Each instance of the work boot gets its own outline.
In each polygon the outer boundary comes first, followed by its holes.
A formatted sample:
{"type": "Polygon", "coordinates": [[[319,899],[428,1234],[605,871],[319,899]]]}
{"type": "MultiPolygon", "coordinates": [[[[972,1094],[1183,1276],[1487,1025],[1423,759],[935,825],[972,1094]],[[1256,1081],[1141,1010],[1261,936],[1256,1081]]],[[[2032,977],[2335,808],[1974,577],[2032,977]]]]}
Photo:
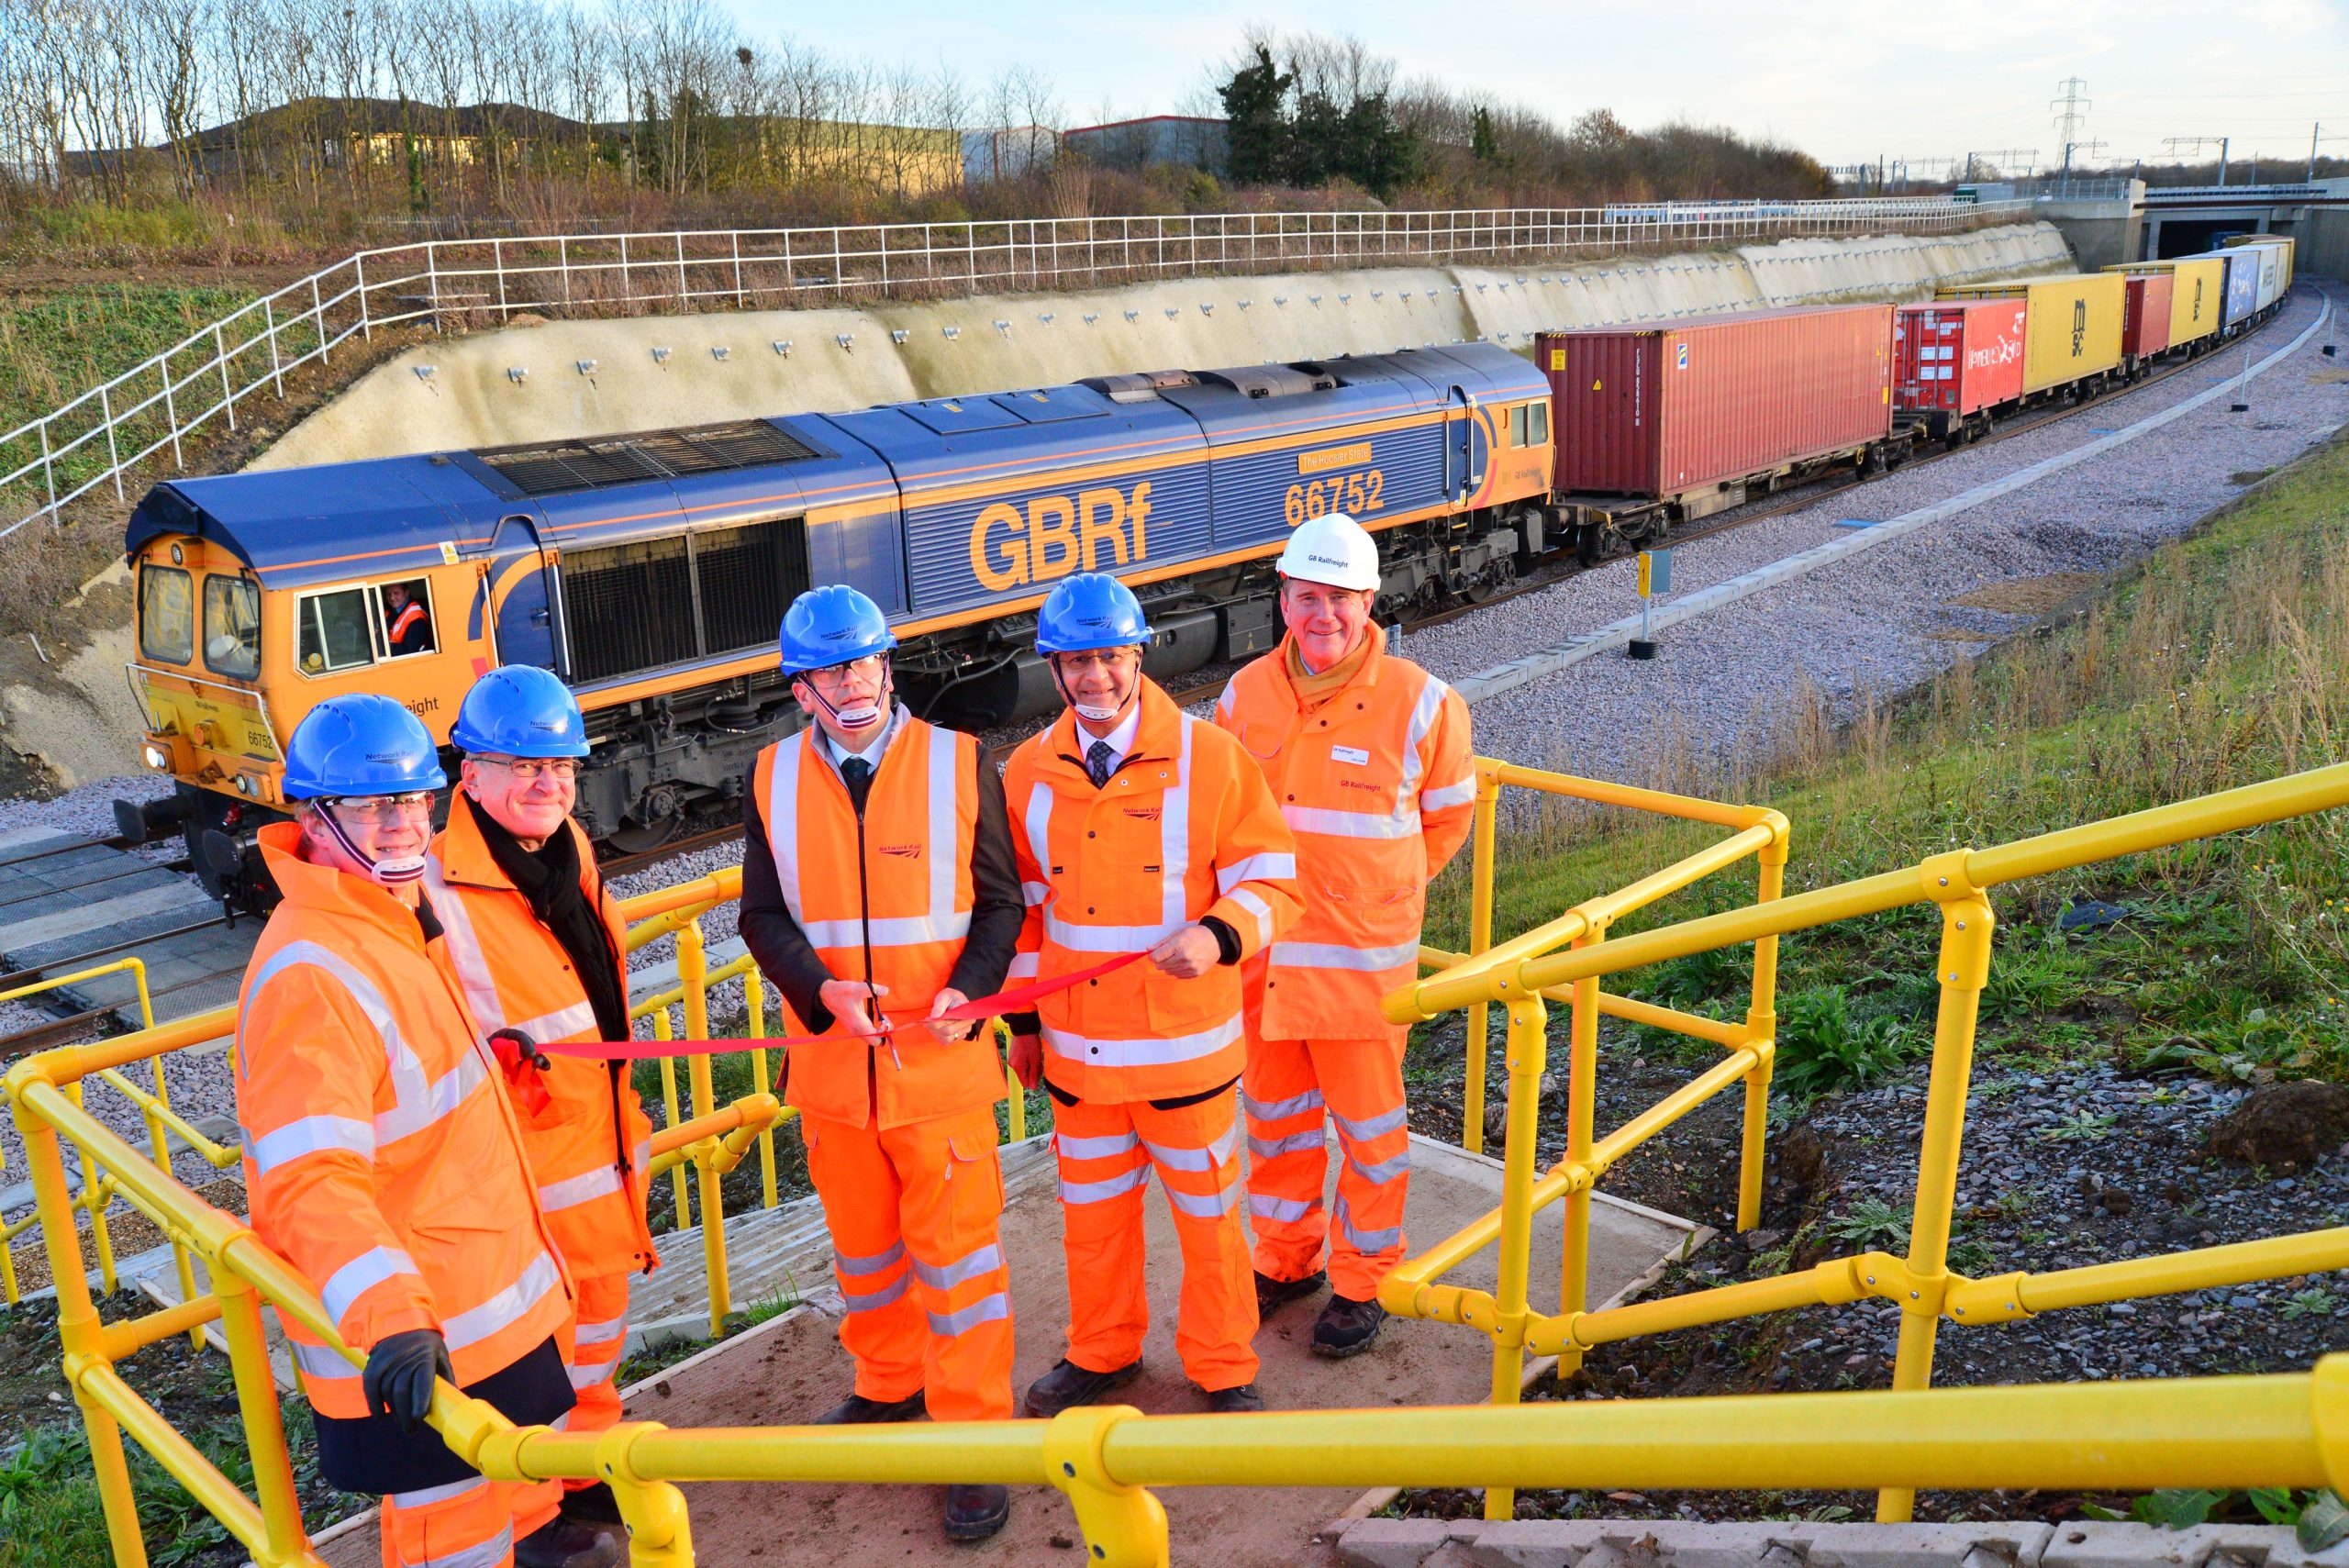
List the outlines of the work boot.
{"type": "Polygon", "coordinates": [[[621,1528],[624,1522],[612,1490],[607,1483],[598,1482],[584,1488],[565,1490],[560,1504],[560,1516],[592,1528],[621,1528]]]}
{"type": "Polygon", "coordinates": [[[1008,1520],[1009,1507],[1008,1488],[1003,1485],[955,1484],[946,1487],[943,1518],[944,1533],[950,1540],[974,1541],[990,1538],[1001,1530],[1008,1520]]]}
{"type": "Polygon", "coordinates": [[[618,1568],[626,1556],[626,1546],[616,1537],[561,1515],[513,1544],[514,1568],[618,1568]]]}
{"type": "Polygon", "coordinates": [[[1276,1280],[1259,1271],[1254,1273],[1255,1294],[1261,1320],[1280,1306],[1289,1301],[1311,1295],[1322,1286],[1326,1279],[1326,1271],[1317,1270],[1304,1278],[1292,1281],[1276,1280]]]}
{"type": "Polygon", "coordinates": [[[1106,1393],[1135,1379],[1143,1367],[1140,1357],[1124,1366],[1103,1373],[1081,1367],[1064,1358],[1029,1386],[1025,1398],[1025,1409],[1030,1417],[1049,1418],[1072,1407],[1097,1403],[1106,1393]]]}
{"type": "Polygon", "coordinates": [[[1369,1350],[1378,1336],[1388,1315],[1376,1300],[1354,1300],[1333,1294],[1316,1320],[1310,1348],[1315,1354],[1332,1359],[1345,1359],[1369,1350]]]}
{"type": "Polygon", "coordinates": [[[845,1401],[815,1418],[810,1424],[820,1425],[841,1424],[882,1424],[911,1419],[926,1414],[926,1394],[918,1389],[914,1394],[897,1401],[879,1401],[853,1393],[845,1401]]]}
{"type": "Polygon", "coordinates": [[[1209,1413],[1257,1413],[1265,1409],[1264,1399],[1253,1382],[1219,1390],[1204,1391],[1209,1413]]]}

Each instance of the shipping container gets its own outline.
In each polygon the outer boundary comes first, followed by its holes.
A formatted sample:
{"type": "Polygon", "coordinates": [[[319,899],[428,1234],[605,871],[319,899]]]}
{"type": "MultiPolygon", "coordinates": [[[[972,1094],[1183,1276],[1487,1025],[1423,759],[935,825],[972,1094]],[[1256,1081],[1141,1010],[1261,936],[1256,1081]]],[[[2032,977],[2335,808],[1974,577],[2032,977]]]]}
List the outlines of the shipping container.
{"type": "Polygon", "coordinates": [[[1686,516],[1699,516],[1745,499],[1744,481],[1823,460],[1861,455],[1889,434],[1891,417],[1891,306],[1860,305],[1729,313],[1669,327],[1603,328],[1540,333],[1535,356],[1553,389],[1556,488],[1563,493],[1646,497],[1677,503],[1686,516]]]}
{"type": "Polygon", "coordinates": [[[1936,291],[1939,298],[2022,298],[2028,305],[2024,393],[2039,393],[2108,373],[2120,366],[2126,284],[2119,274],[2097,273],[2027,278],[2000,283],[1951,286],[1936,291]]]}
{"type": "Polygon", "coordinates": [[[2259,256],[2260,263],[2255,295],[2255,309],[2264,312],[2279,301],[2286,291],[2286,279],[2288,258],[2286,247],[2270,237],[2261,236],[2229,248],[2259,256]]]}
{"type": "Polygon", "coordinates": [[[2224,264],[2226,275],[2221,328],[2230,335],[2240,329],[2256,313],[2260,256],[2255,251],[2238,248],[2206,253],[2224,264]]]}
{"type": "Polygon", "coordinates": [[[2124,275],[2168,275],[2172,280],[2168,343],[2171,348],[2183,347],[2221,330],[2226,264],[2221,257],[2205,256],[2115,264],[2104,270],[2124,275]]]}
{"type": "Polygon", "coordinates": [[[2174,288],[2174,276],[2166,273],[2124,274],[2125,296],[2122,352],[2127,359],[2142,363],[2169,347],[2170,309],[2174,288]]]}
{"type": "Polygon", "coordinates": [[[1898,415],[1920,418],[1938,439],[1981,426],[1983,412],[2021,397],[2023,391],[2026,301],[2001,298],[1947,301],[1902,306],[1897,313],[1894,328],[1894,405],[1898,415]]]}
{"type": "Polygon", "coordinates": [[[2228,249],[2256,244],[2279,244],[2285,249],[2282,286],[2288,292],[2296,274],[2297,241],[2294,237],[2270,233],[2235,236],[2225,242],[2228,249]]]}

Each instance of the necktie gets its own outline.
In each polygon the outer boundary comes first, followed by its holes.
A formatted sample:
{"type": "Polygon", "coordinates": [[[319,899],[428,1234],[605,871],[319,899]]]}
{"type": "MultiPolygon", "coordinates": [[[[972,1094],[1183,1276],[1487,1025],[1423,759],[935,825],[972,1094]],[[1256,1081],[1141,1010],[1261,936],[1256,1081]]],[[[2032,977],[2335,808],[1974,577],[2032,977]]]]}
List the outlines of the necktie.
{"type": "Polygon", "coordinates": [[[841,773],[852,802],[861,812],[867,795],[873,771],[872,764],[862,757],[850,757],[841,763],[841,773]]]}
{"type": "Polygon", "coordinates": [[[1111,766],[1112,748],[1106,740],[1097,740],[1091,743],[1087,752],[1087,767],[1090,777],[1097,788],[1103,787],[1113,771],[1111,766]]]}

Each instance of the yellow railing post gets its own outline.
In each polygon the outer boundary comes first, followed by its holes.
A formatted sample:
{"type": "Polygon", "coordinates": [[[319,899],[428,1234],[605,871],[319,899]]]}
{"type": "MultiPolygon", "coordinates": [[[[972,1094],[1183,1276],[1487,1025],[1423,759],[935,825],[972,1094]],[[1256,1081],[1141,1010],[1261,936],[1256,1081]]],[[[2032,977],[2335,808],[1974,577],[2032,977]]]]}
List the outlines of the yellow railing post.
{"type": "MultiPolygon", "coordinates": [[[[1498,765],[1477,760],[1476,792],[1472,833],[1472,900],[1469,951],[1473,957],[1491,948],[1497,828],[1497,805],[1500,791],[1498,765]]],[[[1468,1007],[1465,1032],[1465,1072],[1463,1107],[1463,1146],[1472,1153],[1482,1152],[1486,1091],[1489,1003],[1480,999],[1468,1007]]]]}
{"type": "MultiPolygon", "coordinates": [[[[754,963],[742,975],[751,1039],[768,1039],[763,977],[754,963]]],[[[773,1208],[779,1205],[774,1129],[771,1125],[760,1134],[759,1142],[763,1207],[773,1208]]],[[[751,1052],[755,1093],[763,1095],[773,1093],[768,1051],[757,1048],[751,1052]]]]}
{"type": "MultiPolygon", "coordinates": [[[[1490,1398],[1494,1405],[1514,1405],[1520,1397],[1527,1317],[1540,1081],[1546,1061],[1547,1007],[1537,994],[1509,1003],[1507,1041],[1508,1094],[1494,1355],[1490,1398]]],[[[1486,1490],[1485,1518],[1500,1520],[1513,1517],[1514,1490],[1496,1487],[1486,1490]]]]}
{"type": "MultiPolygon", "coordinates": [[[[58,1299],[58,1326],[67,1377],[83,1417],[116,1568],[146,1568],[147,1557],[118,1423],[84,1388],[81,1375],[86,1368],[109,1366],[102,1325],[88,1289],[84,1264],[57,1130],[18,1101],[14,1113],[23,1142],[58,1299]]],[[[94,1168],[83,1150],[83,1167],[86,1187],[94,1168]]]]}
{"type": "Polygon", "coordinates": [[[1048,1478],[1068,1496],[1087,1547],[1087,1562],[1108,1568],[1169,1568],[1170,1548],[1166,1514],[1159,1499],[1144,1488],[1118,1482],[1108,1472],[1103,1449],[1110,1433],[1120,1422],[1139,1418],[1141,1413],[1130,1407],[1079,1407],[1065,1409],[1045,1427],[1042,1443],[1048,1478]]]}
{"type": "MultiPolygon", "coordinates": [[[[1989,968],[1994,916],[1987,898],[1965,873],[1969,851],[1956,851],[1932,858],[1920,867],[1927,895],[1941,905],[1943,927],[1936,969],[1940,995],[1922,1143],[1918,1170],[1898,1346],[1892,1387],[1897,1391],[1921,1390],[1930,1384],[1937,1331],[1948,1282],[1946,1262],[1980,995],[1989,968]]],[[[1880,1492],[1876,1517],[1880,1522],[1907,1522],[1913,1513],[1914,1489],[1891,1487],[1880,1492]]]]}
{"type": "Polygon", "coordinates": [[[257,1495],[266,1533],[266,1546],[260,1557],[262,1568],[279,1568],[306,1560],[307,1543],[267,1349],[259,1297],[251,1284],[225,1265],[217,1265],[212,1273],[257,1495]]]}
{"type": "Polygon", "coordinates": [[[1009,1065],[1009,1028],[1005,1021],[999,1018],[990,1022],[989,1032],[1003,1051],[1008,1100],[1007,1120],[1007,1142],[1023,1141],[1027,1136],[1026,1120],[1025,1089],[1009,1065]]]}
{"type": "MultiPolygon", "coordinates": [[[[710,1329],[712,1339],[722,1337],[724,1320],[730,1311],[721,1175],[706,1152],[696,1152],[694,1161],[699,1192],[699,1207],[707,1279],[710,1329]]],[[[678,968],[688,1040],[708,1040],[706,947],[697,917],[685,923],[676,934],[678,968]]],[[[698,1052],[688,1058],[695,1116],[712,1115],[717,1109],[711,1059],[707,1052],[698,1052]]]]}
{"type": "MultiPolygon", "coordinates": [[[[663,1056],[658,1061],[667,1127],[682,1127],[688,1118],[684,1113],[677,1085],[674,1057],[663,1056]]],[[[693,1222],[688,1196],[690,1189],[684,1162],[671,1169],[676,1228],[682,1229],[693,1222]]],[[[666,1006],[652,1012],[654,1037],[657,1042],[671,1042],[674,1037],[666,1006]]]]}
{"type": "MultiPolygon", "coordinates": [[[[1746,1022],[1750,1043],[1759,1053],[1759,1059],[1746,1076],[1737,1218],[1738,1230],[1750,1230],[1759,1224],[1764,1173],[1768,1095],[1774,1067],[1776,1018],[1775,1001],[1778,936],[1769,935],[1755,940],[1752,999],[1746,1022]]],[[[1787,831],[1782,828],[1759,854],[1757,903],[1768,904],[1781,897],[1788,851],[1787,831]]]]}
{"type": "MultiPolygon", "coordinates": [[[[1598,1022],[1600,1016],[1600,981],[1596,975],[1575,982],[1571,1007],[1566,1162],[1586,1173],[1590,1172],[1595,1134],[1598,1022]]],[[[1572,1316],[1586,1309],[1591,1204],[1596,1178],[1586,1175],[1565,1193],[1563,1202],[1564,1240],[1562,1251],[1561,1314],[1572,1316]]],[[[1577,950],[1604,941],[1607,926],[1600,921],[1571,945],[1577,950]]],[[[1571,1350],[1561,1355],[1558,1372],[1563,1377],[1579,1367],[1581,1351],[1571,1350]]]]}

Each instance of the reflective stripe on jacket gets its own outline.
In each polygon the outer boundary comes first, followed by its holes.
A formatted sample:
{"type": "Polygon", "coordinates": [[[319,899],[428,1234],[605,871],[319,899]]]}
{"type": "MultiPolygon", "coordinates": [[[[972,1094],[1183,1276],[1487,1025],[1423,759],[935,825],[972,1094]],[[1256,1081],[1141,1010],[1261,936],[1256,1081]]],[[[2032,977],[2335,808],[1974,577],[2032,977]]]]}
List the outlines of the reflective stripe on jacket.
{"type": "Polygon", "coordinates": [[[1379,1012],[1379,997],[1415,977],[1428,884],[1464,842],[1473,823],[1475,784],[1467,706],[1447,685],[1410,662],[1386,654],[1383,631],[1373,625],[1371,654],[1346,684],[1308,703],[1289,678],[1288,640],[1235,674],[1217,704],[1217,724],[1236,737],[1261,768],[1296,839],[1304,914],[1266,955],[1262,1029],[1267,1039],[1377,1038],[1390,1029],[1379,1012]]]}
{"type": "Polygon", "coordinates": [[[786,1101],[807,1113],[859,1128],[874,1117],[884,1129],[993,1103],[1007,1092],[992,1033],[945,1045],[919,1024],[939,991],[948,986],[970,933],[974,899],[972,857],[978,829],[980,752],[974,738],[930,726],[900,709],[859,814],[834,766],[815,752],[819,731],[814,725],[762,751],[753,772],[754,798],[785,906],[828,970],[835,978],[873,981],[886,988],[880,1008],[899,1026],[893,1039],[867,1045],[834,1020],[826,1032],[840,1039],[789,1048],[786,1101]]]}
{"type": "MultiPolygon", "coordinates": [[[[577,1277],[651,1270],[659,1262],[645,1218],[651,1125],[625,1066],[558,1055],[540,1073],[551,1101],[541,1113],[516,1107],[540,1206],[565,1261],[577,1277]]],[[[484,1034],[513,1027],[538,1042],[598,1040],[603,1032],[569,955],[498,865],[482,835],[472,801],[460,790],[452,794],[447,827],[429,851],[425,884],[444,930],[447,952],[476,1022],[484,1034]]],[[[616,955],[627,951],[626,923],[604,885],[584,833],[568,821],[563,828],[578,839],[582,892],[600,913],[616,955]]],[[[629,994],[625,961],[620,960],[620,995],[629,994]]]]}
{"type": "MultiPolygon", "coordinates": [[[[1146,951],[1182,927],[1212,915],[1238,934],[1244,962],[1279,938],[1298,917],[1293,842],[1261,774],[1232,738],[1182,713],[1156,684],[1143,678],[1135,749],[1102,788],[1091,784],[1072,712],[1014,751],[1006,770],[1007,796],[1028,915],[1010,980],[1060,974],[1092,966],[1117,953],[1146,951]]],[[[1145,960],[1041,1001],[1046,1077],[1079,1100],[1104,1102],[1174,1097],[1217,1087],[1238,1075],[1244,1057],[1240,969],[1221,963],[1196,980],[1174,980],[1145,960]]]]}
{"type": "MultiPolygon", "coordinates": [[[[264,859],[284,899],[270,917],[245,973],[237,1027],[235,1089],[252,1227],[319,1292],[344,1340],[362,1351],[395,1332],[432,1328],[445,1336],[459,1385],[472,1385],[508,1366],[558,1331],[571,1314],[571,1284],[536,1202],[518,1127],[440,943],[429,948],[416,913],[373,884],[299,858],[300,826],[280,822],[260,831],[264,859]]],[[[359,1373],[289,1318],[285,1327],[313,1407],[323,1416],[363,1418],[359,1373]]]]}

